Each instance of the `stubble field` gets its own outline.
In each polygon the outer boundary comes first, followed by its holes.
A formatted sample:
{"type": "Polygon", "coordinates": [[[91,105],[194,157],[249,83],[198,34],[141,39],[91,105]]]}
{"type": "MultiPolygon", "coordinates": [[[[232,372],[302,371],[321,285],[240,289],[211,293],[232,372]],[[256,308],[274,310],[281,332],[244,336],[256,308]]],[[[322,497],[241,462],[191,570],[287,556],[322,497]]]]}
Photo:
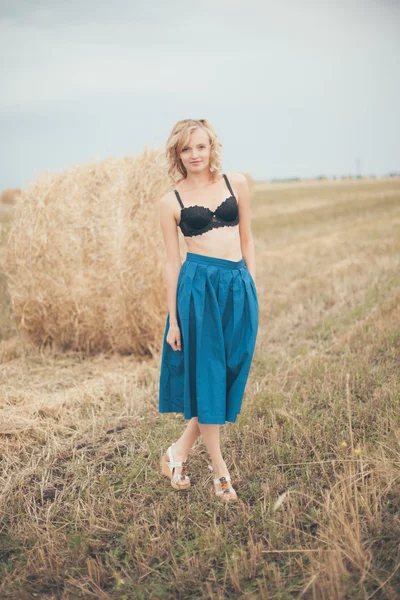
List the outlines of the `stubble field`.
{"type": "Polygon", "coordinates": [[[252,226],[255,239],[260,320],[256,350],[239,421],[222,427],[222,450],[241,502],[225,506],[214,496],[205,446],[199,437],[189,457],[192,488],[178,493],[159,472],[159,456],[179,435],[186,423],[181,415],[158,415],[158,381],[160,357],[146,361],[131,356],[101,355],[89,358],[77,353],[34,348],[21,342],[12,319],[6,281],[1,268],[14,207],[0,206],[0,599],[114,599],[237,598],[287,600],[397,599],[400,590],[400,178],[294,184],[256,184],[252,194],[252,226]]]}

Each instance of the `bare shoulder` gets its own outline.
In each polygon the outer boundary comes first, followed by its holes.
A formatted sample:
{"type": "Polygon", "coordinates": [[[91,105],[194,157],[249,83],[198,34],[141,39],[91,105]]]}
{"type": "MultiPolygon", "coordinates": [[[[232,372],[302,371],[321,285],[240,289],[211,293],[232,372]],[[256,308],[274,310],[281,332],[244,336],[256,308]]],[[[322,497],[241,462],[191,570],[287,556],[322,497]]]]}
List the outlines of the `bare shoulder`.
{"type": "Polygon", "coordinates": [[[173,189],[162,196],[159,201],[159,205],[160,215],[164,215],[167,219],[173,218],[177,224],[179,220],[179,204],[176,195],[173,189]]]}
{"type": "Polygon", "coordinates": [[[162,196],[159,201],[160,205],[165,206],[170,206],[172,203],[174,198],[176,197],[174,192],[173,189],[162,196]]]}
{"type": "Polygon", "coordinates": [[[236,196],[239,201],[244,197],[246,197],[248,193],[247,180],[244,174],[240,172],[227,172],[226,175],[236,196]]]}
{"type": "Polygon", "coordinates": [[[227,172],[226,174],[228,178],[232,183],[233,184],[238,186],[239,187],[243,186],[247,181],[245,176],[243,173],[239,172],[227,172]]]}

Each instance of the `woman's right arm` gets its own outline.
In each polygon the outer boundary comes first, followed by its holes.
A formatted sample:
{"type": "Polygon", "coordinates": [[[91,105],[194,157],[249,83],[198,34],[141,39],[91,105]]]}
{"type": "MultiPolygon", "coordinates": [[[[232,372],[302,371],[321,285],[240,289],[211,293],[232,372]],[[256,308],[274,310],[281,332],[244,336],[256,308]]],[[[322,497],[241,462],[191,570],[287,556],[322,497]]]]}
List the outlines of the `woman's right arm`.
{"type": "Polygon", "coordinates": [[[178,231],[173,209],[171,203],[170,192],[161,198],[159,204],[159,220],[161,227],[165,245],[167,257],[164,269],[164,281],[166,286],[168,310],[170,317],[170,326],[177,326],[177,310],[176,306],[177,292],[177,283],[181,267],[181,261],[179,247],[178,231]]]}

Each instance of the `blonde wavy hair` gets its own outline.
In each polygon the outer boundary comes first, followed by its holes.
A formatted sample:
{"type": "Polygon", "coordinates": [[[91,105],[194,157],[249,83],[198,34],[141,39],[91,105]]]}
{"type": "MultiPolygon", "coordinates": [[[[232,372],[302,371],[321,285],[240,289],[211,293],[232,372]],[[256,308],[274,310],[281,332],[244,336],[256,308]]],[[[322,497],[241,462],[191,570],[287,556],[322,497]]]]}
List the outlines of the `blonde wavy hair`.
{"type": "Polygon", "coordinates": [[[210,146],[210,171],[211,177],[214,182],[222,168],[222,163],[221,159],[222,151],[222,146],[214,129],[210,123],[205,119],[185,119],[177,122],[174,126],[169,136],[165,146],[165,154],[167,161],[167,172],[173,183],[175,185],[187,177],[187,171],[180,158],[180,153],[182,149],[189,141],[191,132],[195,129],[199,127],[203,128],[208,135],[210,146]]]}

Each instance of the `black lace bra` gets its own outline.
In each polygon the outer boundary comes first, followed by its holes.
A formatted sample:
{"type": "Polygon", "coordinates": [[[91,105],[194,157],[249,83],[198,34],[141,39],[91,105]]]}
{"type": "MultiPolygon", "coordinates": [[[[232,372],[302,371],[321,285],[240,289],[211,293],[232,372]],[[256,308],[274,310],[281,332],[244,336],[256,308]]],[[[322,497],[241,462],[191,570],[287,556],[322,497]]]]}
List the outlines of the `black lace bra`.
{"type": "Polygon", "coordinates": [[[173,189],[181,206],[181,217],[178,225],[185,237],[200,235],[212,229],[227,226],[236,226],[239,222],[239,218],[238,205],[227,177],[224,173],[223,176],[231,195],[227,198],[218,206],[214,212],[207,207],[196,205],[185,207],[182,202],[177,190],[173,189]]]}

